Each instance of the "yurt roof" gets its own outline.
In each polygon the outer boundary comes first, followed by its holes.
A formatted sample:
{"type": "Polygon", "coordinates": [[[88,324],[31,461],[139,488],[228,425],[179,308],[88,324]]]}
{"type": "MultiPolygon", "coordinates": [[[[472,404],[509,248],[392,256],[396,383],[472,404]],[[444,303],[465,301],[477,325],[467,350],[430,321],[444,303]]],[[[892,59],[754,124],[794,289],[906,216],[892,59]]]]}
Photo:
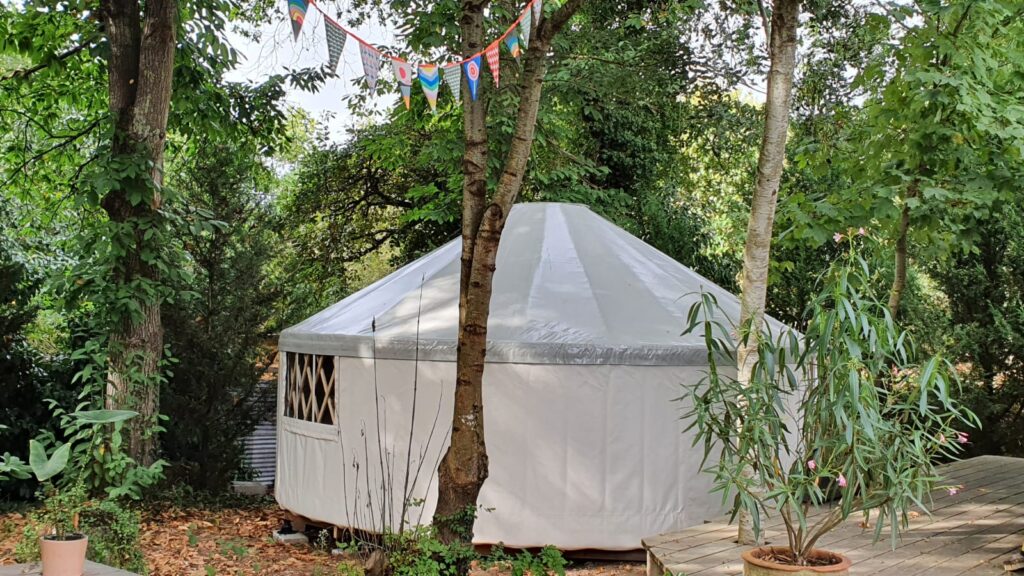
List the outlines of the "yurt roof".
{"type": "MultiPolygon", "coordinates": [[[[715,295],[722,310],[735,323],[740,304],[734,295],[581,205],[560,203],[526,203],[513,206],[499,246],[488,328],[487,362],[546,364],[693,365],[706,364],[706,349],[701,335],[681,336],[689,309],[703,291],[715,295]]],[[[281,333],[279,347],[287,351],[364,358],[454,361],[457,335],[461,240],[454,240],[281,333]]],[[[782,326],[771,319],[775,333],[782,326]]]]}

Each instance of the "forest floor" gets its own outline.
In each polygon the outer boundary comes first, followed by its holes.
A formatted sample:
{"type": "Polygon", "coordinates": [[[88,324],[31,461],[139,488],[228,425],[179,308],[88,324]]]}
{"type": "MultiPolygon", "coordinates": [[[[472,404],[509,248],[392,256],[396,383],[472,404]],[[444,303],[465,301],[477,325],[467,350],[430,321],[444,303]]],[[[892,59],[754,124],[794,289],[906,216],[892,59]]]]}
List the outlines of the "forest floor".
{"type": "MultiPolygon", "coordinates": [[[[339,569],[340,560],[313,546],[290,546],[273,543],[271,533],[280,526],[284,515],[272,502],[264,505],[235,508],[182,507],[173,505],[147,506],[142,510],[141,541],[150,576],[210,576],[223,575],[328,576],[347,572],[339,569]]],[[[0,565],[14,564],[14,550],[26,520],[22,513],[0,514],[0,565]]],[[[587,563],[573,563],[566,573],[574,576],[643,576],[645,567],[639,563],[587,563]]],[[[474,573],[479,576],[506,576],[507,572],[493,569],[474,573]]]]}

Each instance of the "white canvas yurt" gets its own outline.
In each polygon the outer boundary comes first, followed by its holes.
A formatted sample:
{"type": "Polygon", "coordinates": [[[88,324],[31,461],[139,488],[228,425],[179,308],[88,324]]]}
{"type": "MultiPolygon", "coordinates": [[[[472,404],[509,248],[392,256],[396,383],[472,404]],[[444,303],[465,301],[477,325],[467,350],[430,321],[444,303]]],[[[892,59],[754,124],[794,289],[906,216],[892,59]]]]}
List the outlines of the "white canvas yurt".
{"type": "MultiPolygon", "coordinates": [[[[721,513],[721,494],[711,492],[711,478],[699,470],[703,447],[692,447],[692,435],[682,433],[682,385],[697,382],[706,370],[706,348],[698,336],[681,337],[687,311],[701,290],[715,294],[723,310],[735,319],[739,301],[731,294],[581,205],[551,203],[517,204],[511,212],[501,241],[493,290],[484,381],[485,426],[491,473],[480,494],[475,541],[517,547],[552,545],[565,549],[639,549],[641,538],[695,524],[721,513]]],[[[279,390],[276,498],[286,511],[325,524],[377,531],[383,526],[430,521],[436,499],[438,462],[447,446],[454,388],[461,242],[457,239],[281,333],[282,366],[279,390]]]]}

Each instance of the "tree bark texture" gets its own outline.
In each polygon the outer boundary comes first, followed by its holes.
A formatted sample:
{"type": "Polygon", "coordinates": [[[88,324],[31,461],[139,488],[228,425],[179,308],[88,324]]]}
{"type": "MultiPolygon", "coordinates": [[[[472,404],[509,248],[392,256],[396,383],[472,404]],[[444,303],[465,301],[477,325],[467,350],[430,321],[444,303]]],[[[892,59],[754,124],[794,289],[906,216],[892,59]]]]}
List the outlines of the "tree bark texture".
{"type": "MultiPolygon", "coordinates": [[[[506,219],[520,191],[531,151],[551,40],[582,4],[583,0],[569,0],[547,18],[540,19],[525,56],[519,85],[520,99],[512,142],[494,193],[489,196],[487,186],[488,140],[486,122],[486,96],[482,93],[478,102],[464,97],[464,135],[465,139],[460,305],[456,384],[450,445],[439,466],[439,493],[433,521],[442,541],[471,543],[478,495],[488,475],[482,388],[487,342],[487,323],[498,249],[506,219]]],[[[483,17],[487,1],[463,0],[461,21],[463,54],[475,54],[483,49],[484,34],[483,17]]]]}
{"type": "MultiPolygon", "coordinates": [[[[129,286],[140,280],[159,282],[158,272],[144,256],[144,230],[138,223],[158,219],[161,202],[160,188],[163,180],[163,157],[172,86],[178,11],[176,0],[147,0],[144,10],[137,0],[106,0],[101,7],[110,44],[108,91],[110,109],[114,123],[112,154],[132,162],[147,162],[151,168],[147,178],[121,178],[118,186],[107,193],[101,204],[112,222],[134,227],[130,248],[116,267],[115,284],[129,286]],[[130,199],[132,193],[141,191],[145,201],[133,203],[130,199]]],[[[127,423],[127,451],[141,464],[147,465],[156,460],[156,441],[152,431],[157,422],[159,387],[159,366],[163,351],[163,334],[159,298],[137,295],[140,314],[118,319],[109,334],[108,376],[105,403],[108,407],[135,410],[141,415],[127,423]]]]}
{"type": "MultiPolygon", "coordinates": [[[[768,35],[770,63],[765,108],[765,125],[759,155],[756,181],[745,243],[741,285],[740,340],[737,351],[738,377],[741,384],[749,384],[753,367],[757,359],[757,348],[765,311],[772,234],[779,188],[784,165],[794,78],[800,6],[799,0],[777,0],[773,5],[768,35]]],[[[739,530],[738,541],[744,544],[756,544],[751,515],[741,511],[738,517],[739,530]]]]}

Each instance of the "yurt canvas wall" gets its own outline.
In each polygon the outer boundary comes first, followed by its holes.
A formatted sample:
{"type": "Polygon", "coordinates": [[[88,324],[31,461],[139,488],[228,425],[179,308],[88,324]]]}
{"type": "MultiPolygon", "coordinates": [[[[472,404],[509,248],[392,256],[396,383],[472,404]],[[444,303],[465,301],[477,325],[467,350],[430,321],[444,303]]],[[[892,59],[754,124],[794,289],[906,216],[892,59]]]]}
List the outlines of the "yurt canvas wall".
{"type": "MultiPolygon", "coordinates": [[[[739,312],[735,297],[584,207],[560,204],[523,204],[512,209],[499,252],[489,326],[488,362],[484,378],[485,428],[491,471],[480,495],[475,541],[518,547],[554,545],[564,549],[591,548],[621,550],[638,548],[642,537],[696,524],[721,513],[721,494],[711,493],[711,478],[699,470],[703,453],[681,423],[683,386],[697,382],[706,371],[706,351],[699,335],[680,336],[688,308],[703,291],[715,294],[727,316],[739,312]]],[[[276,496],[283,508],[316,521],[371,530],[400,527],[404,509],[407,522],[430,522],[436,498],[436,466],[448,443],[455,375],[455,338],[458,314],[459,244],[452,242],[282,333],[279,347],[287,355],[279,388],[279,430],[276,496]]]]}

